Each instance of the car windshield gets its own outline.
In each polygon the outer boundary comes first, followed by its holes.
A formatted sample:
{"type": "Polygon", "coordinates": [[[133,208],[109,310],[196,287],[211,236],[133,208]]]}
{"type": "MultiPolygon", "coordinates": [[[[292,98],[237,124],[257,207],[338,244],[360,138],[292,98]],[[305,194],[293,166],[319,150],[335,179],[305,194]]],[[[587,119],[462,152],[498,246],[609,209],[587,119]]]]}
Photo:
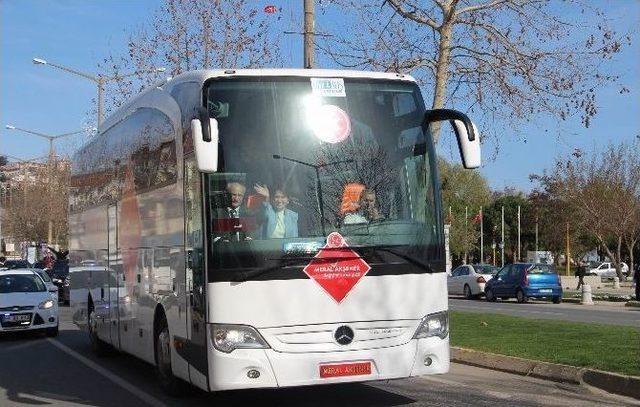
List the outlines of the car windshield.
{"type": "Polygon", "coordinates": [[[498,268],[494,266],[488,265],[474,265],[475,272],[478,274],[485,274],[494,275],[498,272],[498,268]]]}
{"type": "Polygon", "coordinates": [[[537,264],[539,265],[534,265],[528,272],[528,274],[556,274],[556,272],[553,266],[549,265],[537,264]]]}
{"type": "Polygon", "coordinates": [[[40,278],[35,275],[9,274],[0,274],[0,294],[4,294],[20,292],[39,292],[46,291],[46,287],[40,278]]]}
{"type": "MultiPolygon", "coordinates": [[[[396,252],[424,262],[441,258],[440,212],[436,205],[434,154],[430,134],[421,127],[425,109],[417,84],[409,82],[366,79],[266,78],[262,77],[212,81],[207,90],[209,114],[217,120],[222,150],[219,160],[223,169],[217,173],[206,175],[213,260],[215,269],[238,270],[268,267],[287,257],[307,257],[318,252],[332,232],[338,232],[349,247],[374,248],[393,247],[396,252]]],[[[379,250],[371,261],[386,263],[379,250]]]]}
{"type": "Polygon", "coordinates": [[[50,277],[45,271],[41,270],[37,270],[38,275],[46,282],[50,282],[52,281],[50,277]]]}

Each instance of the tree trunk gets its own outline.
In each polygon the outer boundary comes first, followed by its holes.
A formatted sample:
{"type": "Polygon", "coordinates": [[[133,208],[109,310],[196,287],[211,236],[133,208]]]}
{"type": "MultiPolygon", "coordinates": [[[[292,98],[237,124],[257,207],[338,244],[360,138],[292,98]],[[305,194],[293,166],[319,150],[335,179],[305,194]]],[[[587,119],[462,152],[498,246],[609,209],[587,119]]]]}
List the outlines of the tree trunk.
{"type": "Polygon", "coordinates": [[[616,273],[620,281],[624,281],[625,279],[623,275],[622,274],[621,263],[621,259],[622,237],[618,237],[618,242],[616,250],[616,257],[614,260],[616,269],[616,273]]]}
{"type": "MultiPolygon", "coordinates": [[[[442,25],[439,30],[440,36],[438,48],[438,56],[436,65],[435,84],[434,95],[432,105],[432,109],[438,109],[443,108],[446,94],[446,87],[449,75],[449,70],[452,34],[453,30],[453,20],[449,17],[442,25]]],[[[441,122],[437,122],[432,125],[432,134],[434,143],[437,144],[439,138],[441,122]]]]}
{"type": "Polygon", "coordinates": [[[629,267],[628,276],[630,277],[634,275],[635,266],[634,257],[634,248],[638,240],[639,239],[632,239],[634,240],[626,241],[626,245],[629,252],[629,267]]]}

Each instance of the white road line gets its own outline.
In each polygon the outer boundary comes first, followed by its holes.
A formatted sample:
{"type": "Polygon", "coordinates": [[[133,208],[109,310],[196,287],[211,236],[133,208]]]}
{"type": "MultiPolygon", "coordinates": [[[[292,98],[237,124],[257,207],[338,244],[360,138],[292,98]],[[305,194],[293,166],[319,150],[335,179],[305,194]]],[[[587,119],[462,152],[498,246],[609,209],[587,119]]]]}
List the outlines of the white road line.
{"type": "Polygon", "coordinates": [[[161,401],[134,386],[87,358],[58,341],[47,337],[47,341],[61,350],[95,371],[109,380],[123,388],[150,405],[160,407],[164,407],[168,406],[161,401]]]}

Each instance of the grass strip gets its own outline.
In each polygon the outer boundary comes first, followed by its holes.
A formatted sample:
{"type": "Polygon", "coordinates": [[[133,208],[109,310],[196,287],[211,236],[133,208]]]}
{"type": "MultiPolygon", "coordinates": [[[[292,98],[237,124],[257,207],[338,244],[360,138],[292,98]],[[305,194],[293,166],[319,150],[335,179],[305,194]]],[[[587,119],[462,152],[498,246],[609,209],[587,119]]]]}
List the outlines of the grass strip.
{"type": "Polygon", "coordinates": [[[484,314],[454,311],[450,311],[451,337],[451,345],[505,355],[620,373],[628,375],[640,376],[640,328],[549,320],[533,319],[494,314],[484,314]]]}

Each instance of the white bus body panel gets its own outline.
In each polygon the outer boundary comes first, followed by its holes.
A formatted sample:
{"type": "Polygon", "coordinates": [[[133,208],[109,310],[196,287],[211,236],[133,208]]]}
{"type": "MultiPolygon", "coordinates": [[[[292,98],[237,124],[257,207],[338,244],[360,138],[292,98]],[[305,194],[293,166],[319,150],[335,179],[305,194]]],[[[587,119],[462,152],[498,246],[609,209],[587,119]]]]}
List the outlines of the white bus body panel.
{"type": "Polygon", "coordinates": [[[427,314],[448,310],[445,273],[365,276],[339,304],[311,279],[296,280],[250,281],[239,283],[209,283],[209,321],[213,323],[244,324],[256,327],[272,349],[264,350],[236,350],[228,354],[215,350],[210,342],[208,347],[211,391],[252,387],[278,387],[397,378],[425,374],[446,373],[449,368],[449,340],[436,337],[417,340],[412,339],[421,319],[427,314]],[[372,374],[365,376],[351,376],[326,379],[319,377],[320,364],[364,362],[372,362],[372,374]],[[342,325],[349,325],[356,332],[353,342],[345,347],[336,343],[333,332],[342,325]],[[258,379],[248,379],[247,371],[254,368],[262,373],[258,379]],[[428,356],[432,361],[428,367],[423,362],[428,356]]]}

